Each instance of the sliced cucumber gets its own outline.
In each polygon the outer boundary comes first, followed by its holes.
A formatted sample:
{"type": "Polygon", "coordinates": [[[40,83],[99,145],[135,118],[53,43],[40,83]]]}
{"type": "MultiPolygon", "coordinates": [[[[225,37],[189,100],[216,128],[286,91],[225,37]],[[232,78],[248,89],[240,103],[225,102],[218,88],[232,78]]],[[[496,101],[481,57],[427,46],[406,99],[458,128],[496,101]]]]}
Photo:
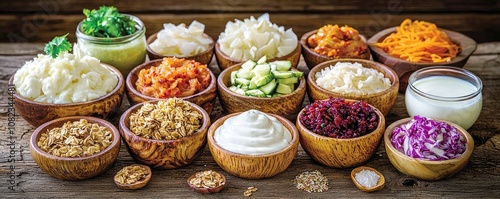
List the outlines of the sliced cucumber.
{"type": "Polygon", "coordinates": [[[237,78],[236,73],[237,75],[238,71],[232,71],[230,75],[230,79],[231,85],[235,85],[236,84],[235,79],[237,78]]]}
{"type": "Polygon", "coordinates": [[[239,88],[236,86],[230,86],[229,89],[233,91],[237,90],[239,88]]]}
{"type": "Polygon", "coordinates": [[[235,81],[236,84],[239,84],[244,86],[248,86],[250,84],[250,80],[243,78],[236,78],[235,81]]]}
{"type": "Polygon", "coordinates": [[[276,70],[281,71],[289,71],[291,69],[292,65],[291,61],[287,60],[279,60],[275,61],[269,63],[271,64],[275,64],[276,66],[276,70]]]}
{"type": "Polygon", "coordinates": [[[291,78],[282,79],[278,79],[278,83],[287,84],[294,84],[299,82],[299,78],[297,77],[289,77],[291,78]]]}
{"type": "Polygon", "coordinates": [[[257,88],[258,88],[267,84],[273,80],[274,80],[274,79],[273,75],[269,74],[270,75],[262,76],[255,76],[258,78],[252,78],[252,80],[251,79],[250,84],[252,84],[252,81],[253,81],[256,87],[257,88]]]}
{"type": "Polygon", "coordinates": [[[256,76],[258,76],[256,75],[264,76],[269,74],[271,70],[271,68],[269,64],[257,64],[252,71],[253,71],[256,76]]]}
{"type": "Polygon", "coordinates": [[[303,72],[299,71],[290,71],[295,75],[293,76],[299,78],[303,76],[303,72]]]}
{"type": "Polygon", "coordinates": [[[254,61],[250,60],[246,61],[246,62],[242,64],[241,68],[251,70],[258,64],[254,61]]]}
{"type": "Polygon", "coordinates": [[[269,95],[273,93],[277,86],[277,83],[275,79],[273,78],[270,82],[265,85],[261,86],[259,89],[260,90],[267,95],[269,95]]]}
{"type": "Polygon", "coordinates": [[[264,97],[267,95],[260,90],[258,89],[251,89],[253,90],[249,90],[245,91],[245,93],[247,96],[260,97],[264,97]]]}
{"type": "Polygon", "coordinates": [[[261,57],[257,62],[257,64],[263,64],[267,62],[267,56],[265,55],[261,57]]]}
{"type": "Polygon", "coordinates": [[[276,89],[276,92],[282,94],[288,94],[292,92],[293,92],[294,89],[293,85],[291,86],[288,84],[286,84],[278,83],[278,85],[276,89]]]}
{"type": "Polygon", "coordinates": [[[238,71],[236,75],[236,77],[241,78],[249,79],[253,77],[254,75],[250,69],[242,69],[238,70],[238,71]]]}
{"type": "Polygon", "coordinates": [[[295,77],[293,72],[291,71],[282,72],[284,71],[272,71],[272,75],[273,74],[275,78],[279,79],[283,79],[295,77]]]}
{"type": "Polygon", "coordinates": [[[242,88],[238,88],[235,90],[233,91],[241,95],[246,95],[246,94],[245,90],[241,89],[242,88]]]}

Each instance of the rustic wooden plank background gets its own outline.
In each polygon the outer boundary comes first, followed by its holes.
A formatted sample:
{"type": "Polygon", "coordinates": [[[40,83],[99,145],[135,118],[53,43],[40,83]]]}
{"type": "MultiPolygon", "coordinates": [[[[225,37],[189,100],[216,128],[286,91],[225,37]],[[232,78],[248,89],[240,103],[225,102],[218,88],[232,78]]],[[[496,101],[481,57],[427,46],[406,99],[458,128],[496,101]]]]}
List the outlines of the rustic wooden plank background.
{"type": "Polygon", "coordinates": [[[194,19],[206,24],[206,33],[216,39],[227,22],[259,15],[266,12],[271,13],[271,21],[287,28],[292,28],[299,37],[310,30],[316,29],[326,24],[333,24],[348,25],[358,29],[361,33],[368,37],[383,29],[398,25],[406,18],[430,21],[436,24],[440,27],[460,32],[474,39],[478,42],[500,41],[500,1],[494,0],[460,0],[456,1],[450,0],[437,1],[433,0],[377,0],[371,1],[355,0],[351,1],[339,0],[319,0],[315,1],[303,0],[250,0],[185,0],[181,1],[169,0],[144,0],[140,1],[130,0],[114,0],[92,1],[70,0],[6,0],[0,2],[0,42],[40,42],[45,43],[55,36],[70,33],[70,40],[75,41],[74,33],[77,25],[84,17],[82,13],[83,8],[95,9],[102,5],[112,5],[117,7],[121,12],[136,15],[145,22],[148,36],[160,30],[163,23],[184,23],[189,24],[194,19]]]}

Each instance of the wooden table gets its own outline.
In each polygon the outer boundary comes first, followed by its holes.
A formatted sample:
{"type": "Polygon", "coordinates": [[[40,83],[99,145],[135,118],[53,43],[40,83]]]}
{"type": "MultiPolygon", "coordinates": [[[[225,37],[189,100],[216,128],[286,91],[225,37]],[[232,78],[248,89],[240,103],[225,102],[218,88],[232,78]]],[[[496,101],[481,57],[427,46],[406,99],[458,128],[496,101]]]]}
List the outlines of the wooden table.
{"type": "MultiPolygon", "coordinates": [[[[39,197],[62,198],[80,197],[91,198],[203,198],[243,198],[243,193],[248,187],[253,186],[259,189],[251,197],[258,198],[328,198],[366,197],[395,198],[411,197],[428,198],[489,198],[500,197],[500,110],[500,42],[478,44],[478,48],[466,65],[465,68],[480,76],[484,84],[483,93],[484,101],[482,113],[474,126],[469,129],[476,143],[470,163],[457,175],[451,178],[435,182],[418,180],[404,175],[395,169],[388,160],[382,145],[377,153],[365,165],[378,169],[386,177],[386,186],[383,190],[372,193],[364,193],[356,188],[350,178],[351,169],[335,169],[320,165],[311,160],[301,147],[290,167],[282,173],[269,179],[257,180],[244,180],[227,174],[216,164],[207,148],[197,160],[185,167],[172,170],[153,170],[153,179],[145,188],[134,191],[127,191],[117,188],[113,181],[114,174],[120,169],[135,162],[128,153],[123,144],[115,164],[106,172],[94,178],[81,181],[65,181],[53,178],[42,172],[30,155],[28,141],[34,129],[19,116],[15,116],[15,131],[11,138],[8,133],[9,101],[6,91],[8,78],[21,66],[43,50],[43,44],[0,44],[0,87],[2,91],[0,109],[0,183],[0,197],[31,198],[39,197]],[[186,183],[187,177],[197,171],[209,169],[217,170],[227,175],[228,185],[220,194],[204,195],[192,191],[186,183]],[[330,189],[322,193],[309,193],[295,188],[292,180],[303,171],[319,170],[329,179],[330,189]]],[[[408,117],[405,108],[403,94],[399,94],[397,101],[386,119],[388,125],[401,118],[408,117]]],[[[218,102],[211,116],[213,121],[225,114],[218,102]]],[[[120,113],[130,107],[125,98],[120,113]]],[[[219,73],[216,63],[212,61],[211,68],[215,73],[219,73]]],[[[307,72],[303,59],[298,68],[307,72]]],[[[116,125],[118,116],[110,119],[116,125]]],[[[310,103],[306,98],[304,104],[310,103]]]]}

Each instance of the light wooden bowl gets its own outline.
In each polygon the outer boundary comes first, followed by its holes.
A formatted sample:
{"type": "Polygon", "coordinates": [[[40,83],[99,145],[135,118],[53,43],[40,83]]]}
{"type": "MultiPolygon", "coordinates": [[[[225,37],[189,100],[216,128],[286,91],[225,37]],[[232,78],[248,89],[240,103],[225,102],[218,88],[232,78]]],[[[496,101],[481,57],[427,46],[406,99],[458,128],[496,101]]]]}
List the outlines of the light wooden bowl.
{"type": "Polygon", "coordinates": [[[384,175],[375,169],[370,167],[362,166],[356,168],[351,171],[351,178],[356,187],[358,187],[361,191],[368,192],[372,192],[380,190],[384,188],[385,184],[385,179],[384,175]],[[362,171],[365,170],[369,170],[375,172],[378,176],[379,174],[380,178],[377,183],[374,187],[366,187],[360,184],[355,178],[357,173],[362,171]]]}
{"type": "MultiPolygon", "coordinates": [[[[130,104],[132,105],[153,100],[160,100],[160,99],[145,95],[138,91],[136,85],[140,71],[144,69],[148,69],[154,66],[158,66],[162,63],[163,59],[157,59],[142,64],[134,68],[129,74],[126,79],[125,84],[127,97],[130,104]]],[[[202,107],[209,115],[213,108],[216,98],[217,93],[216,78],[212,71],[209,70],[211,78],[210,85],[206,89],[191,96],[183,97],[180,98],[194,103],[202,107]]]]}
{"type": "Polygon", "coordinates": [[[397,74],[390,68],[382,64],[373,61],[360,59],[337,59],[324,62],[318,65],[311,70],[308,75],[307,80],[307,91],[309,98],[311,101],[327,99],[331,96],[335,98],[340,98],[351,99],[355,100],[364,101],[374,106],[381,111],[383,115],[387,115],[394,104],[396,100],[398,95],[399,81],[397,74]],[[334,65],[338,62],[349,62],[353,63],[355,62],[360,63],[363,67],[370,68],[374,69],[382,73],[387,78],[391,81],[391,86],[387,89],[382,92],[364,95],[360,95],[350,94],[335,92],[325,89],[321,87],[316,83],[316,79],[315,74],[319,72],[323,69],[332,65],[334,65]]]}
{"type": "MultiPolygon", "coordinates": [[[[203,116],[202,126],[192,135],[173,140],[160,140],[148,139],[138,136],[131,132],[129,124],[130,124],[130,115],[140,109],[145,102],[134,105],[125,111],[120,118],[119,123],[119,130],[130,154],[133,158],[146,165],[162,169],[172,169],[181,167],[189,164],[197,158],[202,152],[205,147],[207,131],[211,123],[210,118],[206,111],[202,108],[194,103],[188,102],[193,107],[203,116]]],[[[161,100],[159,100],[147,102],[154,104],[161,100]]]]}
{"type": "Polygon", "coordinates": [[[145,179],[141,181],[138,181],[134,183],[130,184],[123,184],[115,180],[114,181],[117,186],[122,189],[131,190],[141,189],[142,188],[146,186],[150,181],[152,177],[152,172],[150,167],[145,165],[139,164],[133,164],[128,166],[139,166],[146,169],[148,173],[145,177],[145,179]]]}
{"type": "MultiPolygon", "coordinates": [[[[307,129],[299,119],[305,110],[302,109],[297,118],[296,125],[300,135],[300,142],[303,149],[311,158],[321,164],[334,168],[349,168],[361,165],[370,159],[375,153],[379,147],[385,130],[385,117],[380,111],[371,105],[378,116],[378,127],[372,132],[362,136],[354,138],[342,139],[329,137],[317,134],[307,129]]],[[[355,101],[353,100],[344,99],[347,101],[355,101]]]]}
{"type": "Polygon", "coordinates": [[[216,129],[224,123],[224,121],[231,117],[238,115],[239,113],[232,113],[221,118],[214,122],[208,132],[208,143],[211,154],[218,165],[224,170],[232,175],[246,179],[260,179],[272,177],[286,170],[291,163],[298,149],[299,141],[299,135],[296,128],[290,121],[285,118],[275,114],[268,114],[275,117],[289,130],[292,135],[292,139],[288,146],[277,152],[260,155],[249,155],[231,152],[220,147],[214,140],[214,136],[216,129]]]}
{"type": "Polygon", "coordinates": [[[408,84],[408,79],[411,74],[415,71],[422,68],[430,66],[446,66],[463,67],[466,63],[471,55],[475,50],[477,45],[474,40],[460,33],[444,29],[439,29],[445,32],[449,36],[452,41],[460,46],[462,50],[460,54],[459,54],[449,62],[435,63],[417,63],[404,60],[393,56],[388,54],[382,49],[375,46],[376,43],[381,42],[390,34],[396,32],[397,27],[393,27],[381,31],[370,38],[367,42],[374,56],[374,60],[384,64],[392,68],[397,74],[401,82],[400,86],[399,91],[403,93],[405,92],[408,84]]]}
{"type": "Polygon", "coordinates": [[[445,122],[455,127],[459,133],[461,133],[467,143],[465,152],[460,156],[454,159],[438,161],[425,160],[409,157],[395,148],[391,143],[390,139],[394,128],[400,126],[409,122],[413,118],[405,118],[395,122],[388,126],[385,132],[384,137],[385,149],[388,157],[392,165],[401,172],[409,176],[419,179],[433,181],[448,178],[453,176],[463,169],[468,163],[474,150],[474,141],[470,134],[464,129],[458,125],[447,121],[434,119],[437,121],[445,122]]]}
{"type": "MultiPolygon", "coordinates": [[[[229,89],[231,72],[240,69],[242,64],[237,64],[230,67],[220,73],[217,79],[218,92],[219,100],[223,108],[229,113],[243,112],[251,109],[255,109],[267,113],[277,114],[285,117],[289,119],[294,119],[296,115],[300,110],[306,93],[306,79],[301,76],[300,82],[296,85],[296,89],[290,94],[269,98],[262,98],[242,95],[232,91],[229,89]]],[[[296,68],[291,70],[297,70],[296,68]]]]}
{"type": "MultiPolygon", "coordinates": [[[[222,71],[236,64],[239,64],[244,62],[248,60],[237,60],[232,58],[225,54],[220,50],[220,46],[218,42],[215,45],[215,53],[217,62],[220,69],[222,71]]],[[[268,59],[268,63],[276,60],[288,60],[292,62],[292,67],[296,69],[299,62],[301,54],[301,47],[300,43],[298,43],[296,48],[290,53],[287,55],[281,57],[277,57],[270,59],[268,59]]]]}
{"type": "MultiPolygon", "coordinates": [[[[190,183],[191,179],[196,177],[196,173],[190,176],[187,180],[187,184],[195,191],[199,193],[206,194],[217,193],[221,191],[225,186],[227,182],[226,176],[219,172],[218,172],[221,176],[222,177],[222,181],[221,185],[217,186],[218,187],[208,188],[198,187],[190,183]]],[[[199,171],[202,172],[204,171],[199,171]]],[[[215,170],[214,172],[216,172],[215,170]]]]}
{"type": "MultiPolygon", "coordinates": [[[[324,55],[321,55],[317,53],[308,45],[307,41],[309,37],[317,33],[318,29],[305,33],[302,37],[301,36],[300,43],[302,47],[302,54],[306,63],[307,67],[310,69],[314,68],[317,65],[323,62],[325,62],[331,60],[335,60],[336,58],[329,57],[324,55]]],[[[368,60],[372,59],[369,49],[367,47],[367,51],[357,57],[340,57],[343,58],[347,58],[364,59],[368,60]]],[[[363,35],[359,36],[365,41],[367,40],[366,39],[363,35]]]]}
{"type": "MultiPolygon", "coordinates": [[[[92,116],[105,119],[116,113],[121,105],[124,94],[125,87],[124,86],[124,78],[118,70],[112,66],[102,63],[101,64],[111,70],[118,78],[117,84],[113,90],[105,95],[96,99],[85,102],[63,104],[59,104],[36,102],[19,95],[16,91],[14,94],[14,105],[19,115],[30,124],[37,127],[46,122],[59,118],[71,116],[92,116]]],[[[14,80],[14,76],[13,74],[9,80],[9,84],[13,84],[14,80]]]]}
{"type": "MultiPolygon", "coordinates": [[[[176,58],[184,58],[187,60],[194,60],[200,63],[204,64],[209,65],[212,59],[214,52],[215,41],[208,35],[204,33],[203,32],[203,36],[210,39],[212,42],[209,46],[207,50],[198,54],[192,56],[178,57],[176,58]]],[[[163,59],[161,58],[168,57],[175,57],[173,56],[165,56],[157,53],[151,49],[150,44],[157,39],[158,32],[157,32],[147,38],[147,45],[146,47],[148,56],[150,60],[163,59]]]]}
{"type": "Polygon", "coordinates": [[[103,119],[86,116],[70,116],[49,121],[36,128],[30,139],[30,151],[33,159],[42,171],[53,177],[65,180],[82,180],[91,178],[99,175],[107,170],[113,164],[117,157],[119,152],[121,139],[118,129],[112,124],[103,119]],[[81,119],[85,119],[90,123],[96,123],[107,128],[112,132],[113,140],[111,144],[104,150],[87,157],[75,157],[73,158],[56,156],[48,153],[39,148],[37,143],[42,134],[53,128],[62,127],[65,122],[72,121],[77,121],[81,119]]]}

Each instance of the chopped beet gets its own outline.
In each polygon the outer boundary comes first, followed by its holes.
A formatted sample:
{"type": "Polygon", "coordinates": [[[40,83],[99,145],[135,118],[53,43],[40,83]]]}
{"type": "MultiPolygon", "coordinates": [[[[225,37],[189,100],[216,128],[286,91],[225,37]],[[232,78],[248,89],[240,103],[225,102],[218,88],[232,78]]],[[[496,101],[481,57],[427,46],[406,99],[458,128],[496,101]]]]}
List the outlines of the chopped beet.
{"type": "Polygon", "coordinates": [[[376,129],[378,125],[378,117],[374,109],[365,102],[361,101],[354,102],[346,101],[341,98],[335,98],[331,97],[327,100],[319,100],[306,106],[299,118],[300,122],[309,130],[317,134],[335,138],[352,138],[361,136],[369,133],[376,129]]]}

